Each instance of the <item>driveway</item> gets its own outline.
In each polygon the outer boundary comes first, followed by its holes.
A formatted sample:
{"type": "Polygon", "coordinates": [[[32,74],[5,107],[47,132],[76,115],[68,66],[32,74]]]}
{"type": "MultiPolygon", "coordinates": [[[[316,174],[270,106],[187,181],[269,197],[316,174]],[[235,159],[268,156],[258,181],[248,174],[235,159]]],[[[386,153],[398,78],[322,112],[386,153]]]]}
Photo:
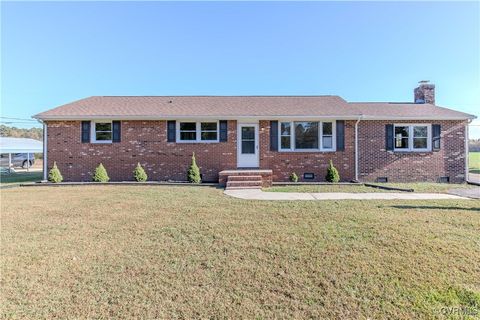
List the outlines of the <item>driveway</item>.
{"type": "Polygon", "coordinates": [[[472,198],[476,199],[480,199],[480,187],[476,188],[464,189],[455,189],[449,190],[449,194],[457,195],[459,196],[472,198]]]}
{"type": "Polygon", "coordinates": [[[468,177],[470,182],[480,183],[480,174],[469,173],[468,177]]]}

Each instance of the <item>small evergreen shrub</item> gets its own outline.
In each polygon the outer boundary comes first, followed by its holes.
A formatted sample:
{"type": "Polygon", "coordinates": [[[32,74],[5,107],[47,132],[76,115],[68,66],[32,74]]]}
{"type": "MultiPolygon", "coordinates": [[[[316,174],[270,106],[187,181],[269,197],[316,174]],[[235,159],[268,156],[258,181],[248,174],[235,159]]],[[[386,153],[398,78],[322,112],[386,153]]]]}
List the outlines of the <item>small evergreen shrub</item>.
{"type": "Polygon", "coordinates": [[[289,176],[290,181],[295,183],[298,182],[299,179],[296,173],[294,171],[290,176],[290,178],[289,176]]]}
{"type": "Polygon", "coordinates": [[[327,169],[326,181],[336,183],[340,181],[340,177],[338,171],[334,166],[332,161],[331,159],[329,165],[327,169]]]}
{"type": "Polygon", "coordinates": [[[63,181],[63,177],[61,174],[61,173],[56,164],[56,162],[54,162],[53,166],[49,172],[48,177],[48,181],[55,183],[58,183],[63,181]]]}
{"type": "Polygon", "coordinates": [[[148,177],[145,171],[139,162],[133,172],[134,176],[134,179],[138,182],[143,182],[147,181],[148,177]]]}
{"type": "Polygon", "coordinates": [[[110,179],[105,168],[101,162],[97,168],[96,168],[92,177],[92,180],[95,182],[108,182],[110,179]]]}
{"type": "Polygon", "coordinates": [[[192,183],[196,183],[197,184],[201,182],[200,170],[196,163],[195,154],[194,152],[192,155],[192,161],[187,173],[187,180],[192,183]]]}

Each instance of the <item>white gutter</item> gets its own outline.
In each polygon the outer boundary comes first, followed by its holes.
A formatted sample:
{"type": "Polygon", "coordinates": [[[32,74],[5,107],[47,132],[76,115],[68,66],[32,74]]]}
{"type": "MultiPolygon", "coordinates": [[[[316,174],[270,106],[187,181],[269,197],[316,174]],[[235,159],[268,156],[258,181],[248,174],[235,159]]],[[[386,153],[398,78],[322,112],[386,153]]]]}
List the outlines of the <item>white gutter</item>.
{"type": "MultiPolygon", "coordinates": [[[[276,116],[272,115],[268,116],[248,115],[237,116],[231,115],[188,115],[190,116],[180,115],[177,116],[173,115],[166,116],[146,115],[131,116],[111,115],[94,115],[58,116],[44,116],[36,115],[32,118],[45,121],[70,121],[93,120],[144,120],[173,120],[212,119],[233,120],[254,119],[259,120],[304,119],[308,120],[323,119],[356,120],[358,119],[358,115],[326,115],[322,116],[316,115],[288,115],[276,116]]],[[[362,115],[361,120],[380,120],[391,121],[396,120],[400,121],[421,120],[462,120],[475,119],[476,117],[459,116],[457,117],[453,116],[447,117],[427,115],[427,116],[390,117],[386,116],[368,116],[362,115]]]]}
{"type": "Polygon", "coordinates": [[[359,168],[358,161],[358,125],[361,120],[363,117],[364,116],[360,116],[357,120],[355,124],[355,181],[357,181],[359,180],[358,175],[359,168]]]}

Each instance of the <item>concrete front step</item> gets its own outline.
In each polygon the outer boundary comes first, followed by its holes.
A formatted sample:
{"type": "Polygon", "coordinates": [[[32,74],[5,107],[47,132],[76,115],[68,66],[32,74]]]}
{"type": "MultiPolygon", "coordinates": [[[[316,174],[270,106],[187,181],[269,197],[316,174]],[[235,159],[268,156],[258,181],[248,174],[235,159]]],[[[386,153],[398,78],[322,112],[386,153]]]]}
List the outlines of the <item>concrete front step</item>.
{"type": "Polygon", "coordinates": [[[226,190],[237,190],[254,189],[260,189],[263,187],[259,186],[245,186],[241,187],[227,187],[226,190]]]}
{"type": "Polygon", "coordinates": [[[220,175],[232,176],[233,175],[272,175],[272,170],[262,169],[239,169],[237,170],[224,170],[220,172],[220,175]]]}
{"type": "Polygon", "coordinates": [[[258,175],[245,175],[247,176],[231,175],[233,176],[228,176],[228,181],[260,181],[261,183],[262,179],[262,176],[258,175]]]}
{"type": "Polygon", "coordinates": [[[234,188],[254,187],[261,188],[262,186],[262,182],[261,180],[259,181],[228,181],[226,187],[227,189],[234,188]]]}

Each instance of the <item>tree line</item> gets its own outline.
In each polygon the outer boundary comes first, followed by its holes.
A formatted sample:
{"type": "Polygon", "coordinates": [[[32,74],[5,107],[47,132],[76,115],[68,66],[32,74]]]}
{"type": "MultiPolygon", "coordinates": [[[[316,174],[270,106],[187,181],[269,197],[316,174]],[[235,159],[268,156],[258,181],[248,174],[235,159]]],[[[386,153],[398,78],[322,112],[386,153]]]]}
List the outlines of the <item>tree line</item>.
{"type": "Polygon", "coordinates": [[[0,136],[3,137],[25,138],[29,138],[41,141],[43,140],[43,129],[41,128],[30,128],[28,129],[24,128],[20,128],[7,126],[2,124],[1,126],[0,124],[0,136]]]}

